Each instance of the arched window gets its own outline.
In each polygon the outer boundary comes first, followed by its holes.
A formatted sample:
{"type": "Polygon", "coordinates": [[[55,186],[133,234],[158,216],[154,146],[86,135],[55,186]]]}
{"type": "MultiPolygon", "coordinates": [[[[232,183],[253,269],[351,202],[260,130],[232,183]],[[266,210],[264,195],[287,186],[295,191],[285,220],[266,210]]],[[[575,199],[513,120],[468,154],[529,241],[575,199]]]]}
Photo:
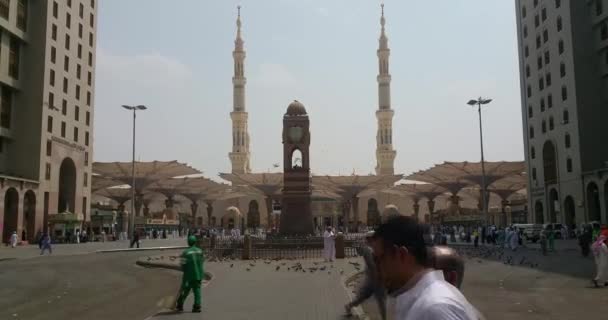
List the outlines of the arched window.
{"type": "Polygon", "coordinates": [[[292,153],[292,158],[291,163],[292,169],[301,168],[302,166],[302,162],[303,156],[302,158],[302,153],[299,149],[295,149],[292,153]]]}
{"type": "Polygon", "coordinates": [[[563,113],[563,124],[568,124],[569,122],[569,114],[568,110],[564,110],[563,113]]]}
{"type": "Polygon", "coordinates": [[[564,138],[565,148],[570,148],[571,144],[571,138],[569,134],[567,133],[566,133],[564,138]]]}
{"type": "Polygon", "coordinates": [[[554,118],[551,116],[549,119],[549,130],[554,130],[554,118]]]}
{"type": "Polygon", "coordinates": [[[567,170],[567,172],[572,172],[572,160],[571,158],[567,158],[566,166],[567,170]]]}
{"type": "Polygon", "coordinates": [[[560,8],[561,4],[561,0],[555,0],[555,6],[556,8],[560,8]]]}
{"type": "Polygon", "coordinates": [[[561,91],[562,99],[563,101],[567,100],[568,96],[567,90],[566,86],[563,86],[561,91]]]}
{"type": "Polygon", "coordinates": [[[525,6],[522,6],[521,13],[522,17],[525,18],[527,14],[527,11],[525,6]]]}
{"type": "Polygon", "coordinates": [[[557,31],[561,31],[563,27],[562,24],[562,19],[559,15],[557,18],[557,31]]]}
{"type": "Polygon", "coordinates": [[[531,126],[530,125],[529,132],[529,136],[531,139],[534,138],[534,128],[531,126]]]}
{"type": "Polygon", "coordinates": [[[530,153],[531,159],[535,159],[536,158],[535,149],[534,147],[531,147],[530,153]]]}
{"type": "Polygon", "coordinates": [[[595,1],[596,15],[598,16],[602,14],[603,12],[603,5],[602,1],[604,0],[597,0],[595,1]]]}
{"type": "Polygon", "coordinates": [[[536,168],[532,168],[532,178],[533,180],[537,180],[536,168]]]}

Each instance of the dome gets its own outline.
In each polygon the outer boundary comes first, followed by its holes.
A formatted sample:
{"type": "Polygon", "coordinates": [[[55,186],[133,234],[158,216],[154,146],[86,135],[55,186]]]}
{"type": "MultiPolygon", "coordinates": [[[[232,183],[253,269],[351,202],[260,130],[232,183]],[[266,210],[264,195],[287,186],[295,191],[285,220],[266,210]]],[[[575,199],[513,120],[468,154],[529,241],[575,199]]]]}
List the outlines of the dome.
{"type": "Polygon", "coordinates": [[[295,100],[291,103],[290,103],[287,109],[286,115],[294,116],[301,115],[306,115],[307,113],[305,108],[303,104],[296,100],[295,100]]]}

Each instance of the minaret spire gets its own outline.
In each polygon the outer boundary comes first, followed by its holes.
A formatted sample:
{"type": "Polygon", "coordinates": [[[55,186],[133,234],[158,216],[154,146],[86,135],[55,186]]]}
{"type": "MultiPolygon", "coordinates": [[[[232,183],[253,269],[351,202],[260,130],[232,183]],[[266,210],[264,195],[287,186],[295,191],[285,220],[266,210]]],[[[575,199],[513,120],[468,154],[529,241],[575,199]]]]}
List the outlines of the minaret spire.
{"type": "Polygon", "coordinates": [[[245,91],[246,79],[244,71],[244,62],[246,55],[244,48],[244,42],[242,38],[241,29],[242,25],[241,18],[241,5],[237,6],[237,21],[236,19],[237,32],[235,42],[235,48],[233,52],[234,66],[234,75],[232,79],[233,87],[233,111],[231,112],[232,126],[232,134],[233,138],[232,151],[229,155],[232,165],[232,173],[250,173],[250,167],[249,137],[248,128],[248,114],[246,110],[245,99],[245,91]]]}
{"type": "Polygon", "coordinates": [[[391,76],[389,72],[389,64],[390,50],[388,46],[388,39],[386,35],[385,28],[386,20],[384,14],[384,2],[381,5],[381,19],[380,17],[381,33],[379,39],[379,47],[377,51],[377,55],[379,60],[379,73],[377,77],[378,87],[378,96],[379,108],[376,112],[376,116],[378,121],[377,142],[376,156],[377,160],[376,172],[378,175],[385,174],[394,174],[394,160],[396,156],[396,152],[393,148],[392,143],[392,119],[395,113],[391,108],[391,99],[390,88],[391,76]]]}

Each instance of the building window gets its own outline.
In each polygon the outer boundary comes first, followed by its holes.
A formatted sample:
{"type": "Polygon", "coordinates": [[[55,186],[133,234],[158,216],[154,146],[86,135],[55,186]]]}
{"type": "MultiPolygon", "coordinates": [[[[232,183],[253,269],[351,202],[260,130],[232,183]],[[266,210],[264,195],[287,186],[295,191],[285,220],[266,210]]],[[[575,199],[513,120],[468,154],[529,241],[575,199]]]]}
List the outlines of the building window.
{"type": "Polygon", "coordinates": [[[552,73],[547,73],[545,76],[545,80],[547,87],[551,86],[552,81],[551,74],[552,73]]]}
{"type": "Polygon", "coordinates": [[[61,131],[60,131],[62,139],[63,138],[65,138],[66,132],[66,124],[63,120],[61,123],[61,131]]]}
{"type": "Polygon", "coordinates": [[[93,38],[93,34],[91,31],[89,34],[89,46],[93,47],[93,42],[94,44],[93,38]]]}
{"type": "Polygon", "coordinates": [[[523,34],[524,38],[527,38],[528,34],[528,31],[527,26],[524,25],[523,30],[523,34]]]}
{"type": "Polygon", "coordinates": [[[522,18],[525,18],[527,14],[526,7],[524,6],[522,6],[521,12],[522,18]]]}
{"type": "Polygon", "coordinates": [[[46,154],[47,156],[51,156],[52,154],[52,142],[51,140],[47,140],[46,145],[46,154]]]}
{"type": "Polygon", "coordinates": [[[68,79],[64,77],[63,82],[63,92],[67,94],[68,92],[68,79]]]}
{"type": "Polygon", "coordinates": [[[82,3],[80,3],[79,6],[79,16],[80,18],[84,18],[84,7],[82,3]]]}
{"type": "Polygon", "coordinates": [[[544,62],[547,66],[550,62],[550,53],[549,51],[545,51],[544,54],[544,58],[545,60],[544,62]]]}
{"type": "Polygon", "coordinates": [[[68,30],[71,26],[71,15],[68,13],[66,13],[66,28],[68,28],[68,30]]]}
{"type": "Polygon", "coordinates": [[[605,40],[608,39],[608,25],[605,23],[603,23],[601,27],[601,33],[600,31],[601,39],[601,40],[605,40]]]}
{"type": "Polygon", "coordinates": [[[603,12],[603,0],[596,0],[595,3],[596,15],[598,16],[602,14],[603,12]]]}
{"type": "Polygon", "coordinates": [[[47,119],[47,132],[52,133],[53,131],[53,120],[52,116],[48,116],[47,119]]]}
{"type": "Polygon", "coordinates": [[[535,27],[538,27],[540,23],[540,20],[538,14],[536,14],[534,19],[535,27]]]}
{"type": "Polygon", "coordinates": [[[568,158],[566,163],[567,171],[568,172],[572,172],[572,159],[570,158],[568,158]]]}
{"type": "Polygon", "coordinates": [[[558,32],[561,31],[563,27],[562,23],[562,19],[563,18],[559,17],[557,19],[557,30],[558,32]]]}
{"type": "Polygon", "coordinates": [[[94,27],[94,17],[93,13],[90,13],[90,17],[89,21],[90,23],[90,27],[94,27]]]}
{"type": "Polygon", "coordinates": [[[532,90],[530,85],[528,85],[527,90],[527,97],[531,97],[532,93],[532,90]]]}
{"type": "Polygon", "coordinates": [[[53,16],[54,18],[58,18],[58,5],[56,1],[54,1],[53,4],[53,16]]]}
{"type": "Polygon", "coordinates": [[[67,4],[70,9],[72,5],[72,0],[67,0],[67,4]]]}
{"type": "Polygon", "coordinates": [[[543,42],[546,43],[549,39],[548,31],[545,29],[543,32],[543,42]]]}
{"type": "Polygon", "coordinates": [[[539,81],[539,89],[541,92],[544,88],[544,79],[541,77],[540,76],[538,83],[539,81]]]}
{"type": "Polygon", "coordinates": [[[27,29],[27,1],[25,0],[20,0],[18,1],[17,2],[17,28],[21,29],[22,31],[26,31],[27,29]]]}
{"type": "Polygon", "coordinates": [[[537,59],[537,68],[538,70],[542,69],[542,58],[540,55],[537,59]]]}
{"type": "Polygon", "coordinates": [[[50,59],[52,63],[55,63],[56,61],[56,51],[55,47],[51,47],[50,59]]]}
{"type": "Polygon", "coordinates": [[[531,147],[531,149],[530,153],[531,159],[535,159],[535,148],[533,147],[531,147]]]}
{"type": "Polygon", "coordinates": [[[524,48],[524,54],[526,58],[529,56],[529,47],[526,45],[524,48]]]}
{"type": "Polygon", "coordinates": [[[57,39],[57,27],[54,23],[52,26],[52,33],[51,31],[52,40],[56,41],[57,39]]]}
{"type": "Polygon", "coordinates": [[[74,127],[73,134],[73,140],[76,142],[78,142],[78,128],[76,127],[74,127]]]}
{"type": "Polygon", "coordinates": [[[82,57],[82,45],[80,44],[78,44],[77,51],[77,56],[80,60],[82,57]]]}
{"type": "Polygon", "coordinates": [[[563,86],[561,91],[562,91],[561,93],[562,97],[562,101],[563,101],[567,100],[568,96],[567,89],[565,86],[563,86]]]}
{"type": "Polygon", "coordinates": [[[83,197],[82,206],[82,212],[85,217],[86,215],[88,206],[87,201],[87,197],[83,197]]]}
{"type": "Polygon", "coordinates": [[[45,178],[46,180],[50,180],[51,178],[51,165],[50,163],[46,163],[45,168],[45,178]]]}
{"type": "Polygon", "coordinates": [[[527,79],[528,78],[530,77],[530,69],[529,65],[526,65],[525,71],[527,79]]]}
{"type": "Polygon", "coordinates": [[[5,86],[1,87],[2,91],[0,101],[1,106],[0,107],[1,112],[0,113],[0,127],[11,129],[12,111],[12,93],[10,89],[5,86]]]}
{"type": "Polygon", "coordinates": [[[536,40],[536,49],[539,49],[541,45],[541,39],[540,35],[537,35],[536,40]]]}
{"type": "Polygon", "coordinates": [[[535,182],[537,179],[536,168],[532,168],[532,178],[535,182]]]}
{"type": "Polygon", "coordinates": [[[80,81],[81,77],[81,65],[79,64],[77,64],[77,72],[76,70],[77,79],[79,79],[80,81]]]}
{"type": "Polygon", "coordinates": [[[530,139],[534,138],[534,128],[531,126],[529,129],[529,135],[530,139]]]}
{"type": "Polygon", "coordinates": [[[64,58],[64,71],[69,72],[69,58],[70,57],[66,56],[64,58]]]}
{"type": "Polygon", "coordinates": [[[91,0],[91,8],[94,8],[95,6],[95,0],[91,0]]]}
{"type": "Polygon", "coordinates": [[[88,175],[85,171],[83,180],[84,182],[84,187],[87,187],[88,185],[88,175]]]}
{"type": "Polygon", "coordinates": [[[541,130],[543,134],[546,133],[547,129],[546,122],[547,121],[543,120],[541,126],[541,130]]]}
{"type": "Polygon", "coordinates": [[[86,111],[85,118],[85,123],[88,127],[90,124],[90,112],[88,111],[86,111]]]}
{"type": "Polygon", "coordinates": [[[83,26],[80,22],[79,24],[78,31],[78,35],[81,40],[83,36],[83,26]]]}
{"type": "Polygon", "coordinates": [[[67,115],[67,100],[63,99],[62,104],[62,113],[63,115],[67,115]]]}
{"type": "Polygon", "coordinates": [[[48,103],[49,107],[53,108],[54,106],[54,94],[53,92],[49,92],[48,101],[48,103]]]}
{"type": "Polygon", "coordinates": [[[92,84],[92,73],[89,71],[87,74],[87,83],[90,87],[92,84]]]}
{"type": "Polygon", "coordinates": [[[90,106],[91,106],[91,92],[89,91],[87,91],[87,105],[90,106]]]}
{"type": "Polygon", "coordinates": [[[88,64],[91,68],[93,65],[93,56],[92,52],[89,52],[88,57],[88,64]]]}
{"type": "Polygon", "coordinates": [[[65,39],[65,49],[68,50],[70,49],[70,36],[66,34],[65,39]]]}
{"type": "Polygon", "coordinates": [[[89,146],[89,132],[85,132],[85,145],[88,146],[89,146]]]}
{"type": "Polygon", "coordinates": [[[89,153],[87,152],[85,152],[84,160],[85,166],[88,166],[89,162],[89,153]]]}
{"type": "Polygon", "coordinates": [[[561,4],[561,0],[555,0],[555,6],[556,8],[560,8],[561,4]]]}
{"type": "Polygon", "coordinates": [[[560,63],[560,76],[563,78],[566,74],[566,68],[564,63],[562,63],[564,62],[560,63]]]}
{"type": "Polygon", "coordinates": [[[2,17],[7,20],[9,19],[10,7],[10,0],[1,0],[0,3],[0,17],[2,17]]]}
{"type": "Polygon", "coordinates": [[[564,138],[565,148],[570,148],[571,144],[571,138],[569,134],[567,133],[566,133],[564,138]]]}
{"type": "Polygon", "coordinates": [[[544,98],[541,98],[540,101],[540,108],[541,112],[544,112],[545,110],[545,102],[544,98]]]}
{"type": "Polygon", "coordinates": [[[554,118],[551,116],[549,119],[549,129],[550,131],[554,130],[554,118]]]}
{"type": "Polygon", "coordinates": [[[532,106],[528,106],[528,114],[529,118],[532,118],[533,116],[533,110],[532,106]]]}
{"type": "Polygon", "coordinates": [[[49,84],[52,86],[56,85],[55,84],[55,74],[54,70],[51,69],[49,73],[49,84]]]}
{"type": "Polygon", "coordinates": [[[80,86],[78,85],[76,85],[76,92],[75,96],[77,100],[78,99],[79,101],[80,97],[80,86]]]}
{"type": "Polygon", "coordinates": [[[550,110],[553,107],[553,103],[552,96],[551,94],[548,94],[547,99],[547,105],[550,110]]]}
{"type": "Polygon", "coordinates": [[[542,22],[543,20],[544,22],[547,18],[547,13],[546,8],[542,8],[541,13],[542,22]]]}
{"type": "Polygon", "coordinates": [[[9,74],[12,78],[17,79],[19,78],[19,71],[20,49],[20,44],[16,38],[11,38],[10,42],[9,55],[9,74]]]}
{"type": "Polygon", "coordinates": [[[568,124],[569,122],[569,114],[568,110],[564,110],[563,113],[563,124],[568,124]]]}
{"type": "Polygon", "coordinates": [[[75,106],[74,117],[75,117],[75,121],[79,121],[79,107],[77,106],[75,106]]]}

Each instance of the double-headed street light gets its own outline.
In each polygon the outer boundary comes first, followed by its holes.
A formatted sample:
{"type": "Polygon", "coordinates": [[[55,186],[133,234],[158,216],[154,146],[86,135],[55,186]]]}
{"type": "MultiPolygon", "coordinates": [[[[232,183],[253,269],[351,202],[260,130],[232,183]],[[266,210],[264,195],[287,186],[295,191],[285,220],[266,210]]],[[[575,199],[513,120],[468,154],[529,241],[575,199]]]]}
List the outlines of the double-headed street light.
{"type": "Polygon", "coordinates": [[[131,189],[132,193],[131,204],[131,214],[129,215],[128,234],[129,239],[133,239],[133,234],[135,230],[134,226],[135,210],[135,199],[136,195],[135,178],[135,147],[136,125],[136,111],[142,111],[147,109],[147,107],[143,105],[131,106],[126,105],[122,105],[123,108],[133,111],[133,123],[132,146],[132,180],[131,189]]]}
{"type": "Polygon", "coordinates": [[[483,144],[482,117],[481,110],[482,105],[487,105],[493,100],[480,97],[476,100],[470,100],[467,104],[471,106],[478,106],[479,124],[480,137],[481,157],[481,165],[482,173],[481,182],[482,204],[482,214],[484,218],[486,227],[488,223],[488,217],[486,195],[485,167],[484,153],[483,144]]]}

